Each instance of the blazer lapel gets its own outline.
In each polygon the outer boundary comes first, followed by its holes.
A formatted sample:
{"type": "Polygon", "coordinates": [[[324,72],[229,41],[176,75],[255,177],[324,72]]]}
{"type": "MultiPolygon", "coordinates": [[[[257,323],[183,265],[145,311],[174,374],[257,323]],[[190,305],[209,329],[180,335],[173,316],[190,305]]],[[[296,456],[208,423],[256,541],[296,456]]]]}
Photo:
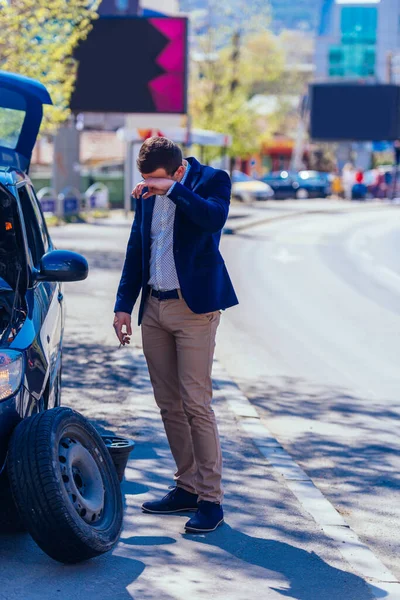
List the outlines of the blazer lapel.
{"type": "Polygon", "coordinates": [[[187,160],[190,165],[190,169],[187,177],[185,181],[184,186],[192,190],[196,187],[202,175],[202,171],[200,163],[193,157],[189,157],[187,160]]]}

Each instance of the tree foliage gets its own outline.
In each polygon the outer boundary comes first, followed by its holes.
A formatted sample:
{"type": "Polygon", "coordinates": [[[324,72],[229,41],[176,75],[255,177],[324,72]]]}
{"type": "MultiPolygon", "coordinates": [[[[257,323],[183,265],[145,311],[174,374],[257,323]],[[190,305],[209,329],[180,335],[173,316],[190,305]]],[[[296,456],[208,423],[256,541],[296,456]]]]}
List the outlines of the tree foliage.
{"type": "Polygon", "coordinates": [[[231,156],[247,156],[258,150],[261,133],[257,124],[259,118],[254,109],[249,106],[248,102],[257,83],[262,82],[264,86],[280,77],[283,69],[283,55],[273,35],[268,29],[269,19],[268,7],[260,12],[256,19],[248,13],[248,5],[243,1],[239,7],[224,9],[230,12],[229,25],[220,25],[219,21],[226,23],[226,15],[220,14],[223,9],[218,3],[218,11],[211,0],[209,24],[196,39],[192,52],[190,100],[190,110],[194,126],[213,130],[232,135],[233,143],[229,151],[231,156]]]}
{"type": "Polygon", "coordinates": [[[53,100],[54,106],[45,108],[42,129],[48,132],[52,131],[68,119],[69,113],[69,102],[74,86],[76,76],[77,64],[73,57],[74,49],[80,41],[86,38],[92,26],[92,20],[98,17],[96,10],[101,0],[14,0],[9,4],[0,4],[0,69],[31,77],[40,81],[47,87],[53,100]]]}

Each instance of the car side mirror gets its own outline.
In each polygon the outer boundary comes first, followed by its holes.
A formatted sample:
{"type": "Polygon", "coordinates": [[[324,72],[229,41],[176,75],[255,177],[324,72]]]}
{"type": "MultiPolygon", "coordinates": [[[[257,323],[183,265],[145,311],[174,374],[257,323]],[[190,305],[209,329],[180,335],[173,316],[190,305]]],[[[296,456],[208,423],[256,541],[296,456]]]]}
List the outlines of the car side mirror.
{"type": "Polygon", "coordinates": [[[89,269],[87,261],[81,254],[66,250],[51,250],[42,257],[39,268],[35,274],[35,281],[60,282],[67,282],[83,280],[87,278],[89,269]]]}

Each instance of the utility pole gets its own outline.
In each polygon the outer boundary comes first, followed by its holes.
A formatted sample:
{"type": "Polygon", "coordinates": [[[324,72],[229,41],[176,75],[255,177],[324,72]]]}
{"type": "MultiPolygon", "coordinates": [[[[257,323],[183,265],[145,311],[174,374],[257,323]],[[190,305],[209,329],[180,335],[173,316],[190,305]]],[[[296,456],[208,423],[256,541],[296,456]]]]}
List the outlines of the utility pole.
{"type": "Polygon", "coordinates": [[[232,64],[232,78],[231,82],[230,87],[231,92],[234,93],[237,88],[239,84],[238,73],[238,69],[240,57],[240,53],[241,33],[239,29],[232,35],[232,52],[231,56],[232,64]]]}
{"type": "Polygon", "coordinates": [[[304,95],[301,101],[299,109],[299,120],[295,144],[292,154],[290,168],[293,171],[297,171],[302,168],[303,160],[304,149],[306,140],[307,126],[307,122],[309,111],[309,100],[308,95],[304,95]]]}
{"type": "MultiPolygon", "coordinates": [[[[64,188],[73,188],[76,192],[80,191],[80,131],[76,128],[75,117],[71,116],[69,120],[57,130],[54,140],[54,157],[52,169],[52,186],[58,195],[64,188]]],[[[64,208],[59,202],[57,212],[57,216],[63,216],[64,208]]]]}
{"type": "Polygon", "coordinates": [[[393,60],[394,56],[392,50],[387,53],[386,61],[387,81],[388,84],[393,83],[393,60]]]}
{"type": "MultiPolygon", "coordinates": [[[[232,37],[232,51],[231,55],[232,67],[232,78],[230,84],[230,90],[232,95],[234,94],[239,85],[239,69],[240,55],[241,33],[240,29],[236,30],[232,37]]],[[[230,176],[232,177],[233,170],[235,162],[235,158],[231,156],[230,161],[230,176]]]]}

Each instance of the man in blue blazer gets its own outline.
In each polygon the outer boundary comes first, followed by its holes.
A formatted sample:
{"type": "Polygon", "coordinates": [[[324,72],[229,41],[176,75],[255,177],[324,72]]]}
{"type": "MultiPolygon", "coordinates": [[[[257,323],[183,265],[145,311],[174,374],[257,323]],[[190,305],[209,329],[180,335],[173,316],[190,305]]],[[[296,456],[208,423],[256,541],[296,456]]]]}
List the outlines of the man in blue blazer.
{"type": "Polygon", "coordinates": [[[121,344],[129,343],[131,332],[131,313],[141,291],[139,314],[144,351],[156,400],[160,410],[170,447],[177,466],[174,489],[160,500],[145,502],[141,508],[146,512],[165,514],[195,510],[196,514],[186,524],[185,531],[214,531],[223,521],[221,474],[222,464],[220,444],[214,412],[211,407],[212,395],[211,373],[217,328],[220,320],[221,311],[238,303],[232,284],[219,249],[221,234],[228,215],[231,191],[230,179],[226,172],[202,165],[194,158],[183,159],[179,146],[165,138],[150,138],[142,146],[137,163],[144,180],[132,190],[137,204],[115,306],[114,328],[121,344]]]}

